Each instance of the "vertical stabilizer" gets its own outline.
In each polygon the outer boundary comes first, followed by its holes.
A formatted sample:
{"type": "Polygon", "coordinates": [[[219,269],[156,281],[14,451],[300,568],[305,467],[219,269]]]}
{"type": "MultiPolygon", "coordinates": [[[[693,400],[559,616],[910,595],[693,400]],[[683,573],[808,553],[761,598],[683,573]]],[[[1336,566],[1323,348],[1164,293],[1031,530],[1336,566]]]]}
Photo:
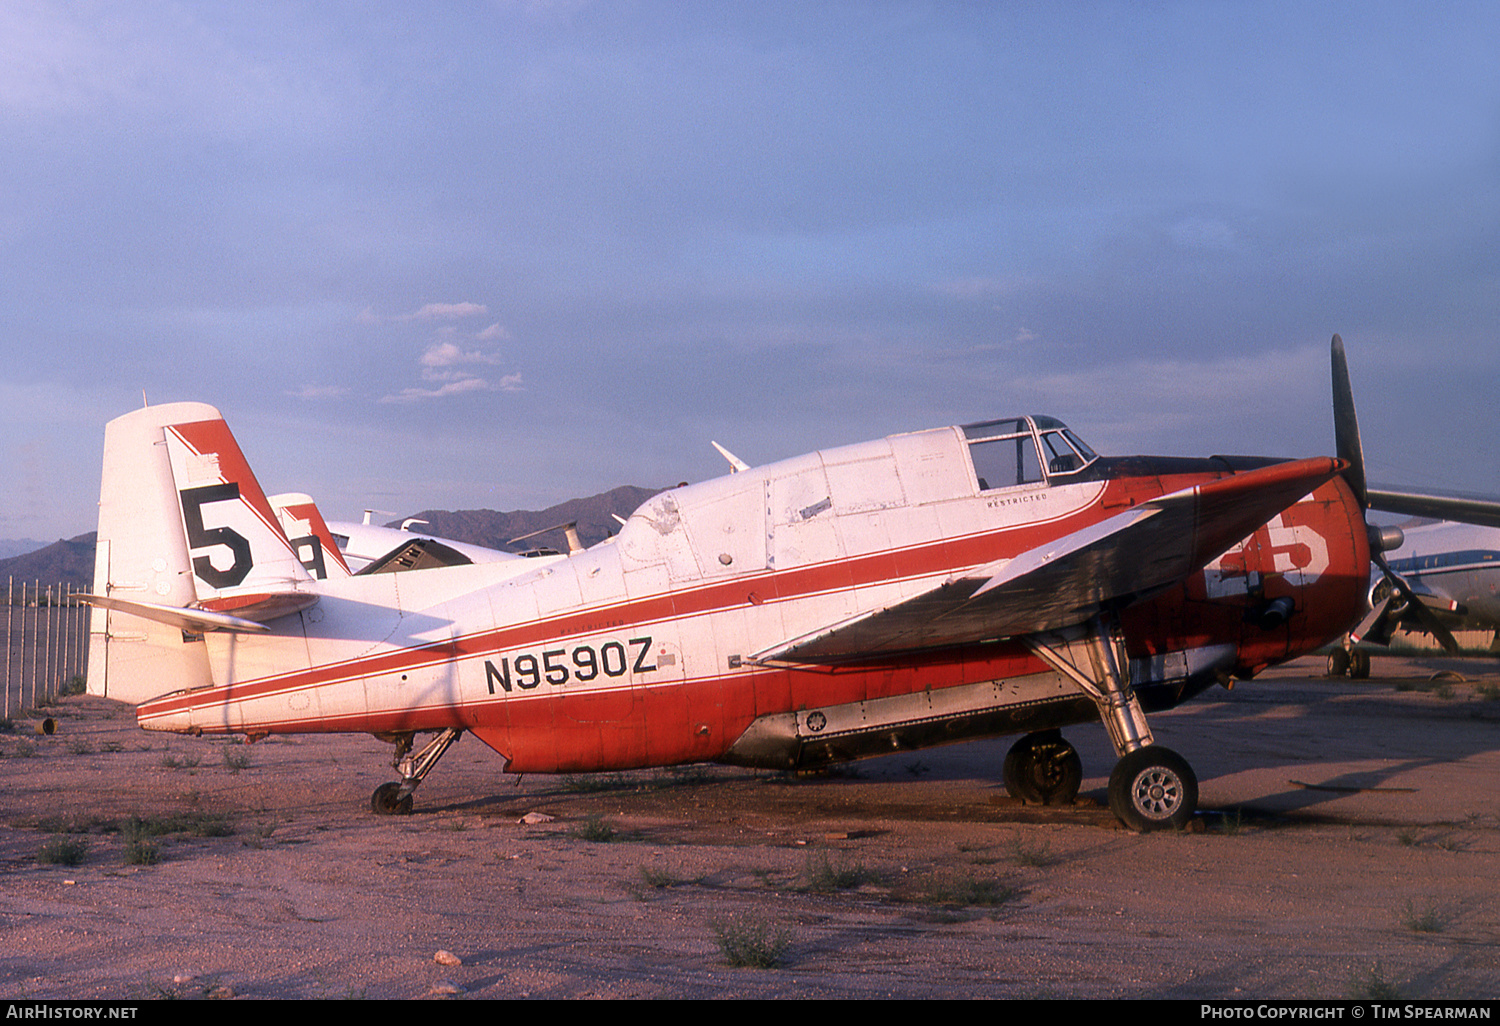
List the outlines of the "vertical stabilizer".
{"type": "Polygon", "coordinates": [[[93,609],[88,689],[92,693],[136,704],[160,694],[214,683],[201,632],[223,625],[247,627],[305,606],[315,598],[305,591],[311,581],[227,426],[215,408],[194,402],[143,407],[106,425],[94,594],[115,602],[114,608],[93,609]],[[184,625],[172,610],[208,610],[210,615],[184,625]]]}
{"type": "Polygon", "coordinates": [[[312,577],[321,580],[351,576],[351,572],[330,529],[312,498],[304,493],[287,493],[269,497],[269,502],[277,514],[283,531],[287,536],[302,565],[312,577]]]}
{"type": "Polygon", "coordinates": [[[175,422],[164,426],[164,436],[199,604],[206,608],[236,613],[252,607],[264,597],[293,592],[298,585],[311,580],[225,422],[216,414],[208,419],[175,422]]]}
{"type": "MultiPolygon", "coordinates": [[[[199,420],[219,416],[214,408],[200,404],[173,404],[142,408],[108,423],[105,433],[94,594],[139,602],[179,607],[192,606],[196,598],[176,490],[164,438],[164,426],[174,420],[199,420]]],[[[134,704],[168,691],[212,683],[203,642],[170,625],[97,607],[92,610],[88,676],[88,692],[134,704]]]]}

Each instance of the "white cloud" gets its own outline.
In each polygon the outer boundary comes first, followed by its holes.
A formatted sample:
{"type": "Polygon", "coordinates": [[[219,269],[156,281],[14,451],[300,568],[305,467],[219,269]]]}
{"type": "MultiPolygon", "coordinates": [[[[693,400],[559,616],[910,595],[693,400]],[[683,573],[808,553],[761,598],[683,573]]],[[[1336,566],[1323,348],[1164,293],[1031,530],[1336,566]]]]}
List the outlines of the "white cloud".
{"type": "Polygon", "coordinates": [[[488,311],[485,305],[467,302],[458,303],[430,303],[423,306],[409,318],[418,320],[454,320],[486,314],[488,311]]]}
{"type": "Polygon", "coordinates": [[[399,393],[382,397],[380,403],[406,403],[489,389],[490,385],[482,379],[471,377],[463,377],[445,383],[434,389],[411,387],[404,389],[399,393]]]}
{"type": "Polygon", "coordinates": [[[466,352],[454,342],[441,342],[430,345],[419,360],[424,369],[424,377],[427,373],[427,369],[453,366],[465,363],[476,363],[493,365],[499,362],[499,358],[477,350],[466,352]]]}
{"type": "MultiPolygon", "coordinates": [[[[464,301],[452,303],[427,303],[411,313],[384,315],[377,313],[373,307],[366,307],[356,316],[356,324],[377,325],[395,322],[411,322],[454,321],[486,315],[489,309],[483,304],[464,301]]],[[[497,322],[480,333],[480,337],[505,337],[505,331],[497,322]]]]}
{"type": "Polygon", "coordinates": [[[419,359],[421,379],[437,387],[408,387],[395,394],[382,397],[381,403],[402,403],[441,398],[483,390],[514,392],[521,390],[522,376],[518,373],[503,376],[498,383],[493,383],[467,368],[472,365],[489,366],[499,365],[499,357],[480,350],[466,350],[451,340],[431,343],[419,359]]]}
{"type": "Polygon", "coordinates": [[[349,388],[342,386],[304,384],[293,390],[287,390],[285,394],[292,397],[307,400],[311,400],[342,397],[348,393],[349,388]]]}

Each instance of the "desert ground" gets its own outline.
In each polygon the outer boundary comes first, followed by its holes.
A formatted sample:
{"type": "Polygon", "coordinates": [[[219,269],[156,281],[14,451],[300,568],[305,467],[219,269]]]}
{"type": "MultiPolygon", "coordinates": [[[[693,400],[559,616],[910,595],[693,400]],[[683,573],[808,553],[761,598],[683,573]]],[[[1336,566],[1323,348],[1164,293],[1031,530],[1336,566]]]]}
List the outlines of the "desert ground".
{"type": "Polygon", "coordinates": [[[1190,831],[1137,835],[1120,828],[1104,806],[1113,754],[1099,725],[1067,729],[1085,762],[1084,792],[1069,809],[1025,807],[1006,796],[999,771],[1010,738],[891,755],[811,778],[708,767],[572,778],[500,776],[498,758],[471,737],[456,743],[418,791],[412,816],[378,817],[367,811],[370,791],[392,777],[387,746],[367,736],[276,738],[248,745],[140,732],[130,709],[91,697],[68,698],[0,734],[1,993],[7,998],[882,998],[1495,998],[1500,985],[1500,662],[1377,656],[1371,682],[1322,680],[1322,660],[1305,660],[1152,718],[1157,740],[1184,755],[1200,775],[1200,814],[1190,831]]]}

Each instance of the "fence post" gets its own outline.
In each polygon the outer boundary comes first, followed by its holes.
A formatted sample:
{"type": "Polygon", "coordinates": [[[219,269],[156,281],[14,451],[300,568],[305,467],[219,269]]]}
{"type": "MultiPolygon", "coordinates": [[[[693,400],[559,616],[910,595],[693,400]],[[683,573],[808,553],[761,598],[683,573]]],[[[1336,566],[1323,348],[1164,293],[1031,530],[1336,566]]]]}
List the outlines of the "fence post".
{"type": "Polygon", "coordinates": [[[62,583],[55,586],[57,597],[57,609],[51,618],[53,639],[50,646],[51,650],[53,698],[60,697],[62,692],[62,640],[64,636],[66,608],[62,600],[64,589],[62,583]]]}
{"type": "Polygon", "coordinates": [[[77,634],[75,638],[75,665],[77,674],[84,677],[86,690],[87,658],[87,639],[91,626],[92,605],[83,604],[78,607],[78,621],[77,634]]]}
{"type": "Polygon", "coordinates": [[[12,643],[14,639],[12,630],[14,601],[14,578],[11,574],[8,578],[7,593],[7,639],[6,662],[6,680],[4,702],[4,716],[8,721],[11,716],[10,696],[12,676],[11,669],[12,658],[11,653],[12,643]]]}
{"type": "Polygon", "coordinates": [[[40,635],[40,616],[41,612],[40,597],[40,581],[36,578],[33,585],[33,599],[35,611],[32,618],[32,700],[29,707],[35,710],[38,706],[38,695],[37,690],[39,678],[38,671],[38,650],[37,641],[40,635]]]}
{"type": "Polygon", "coordinates": [[[6,664],[4,696],[4,708],[3,717],[8,721],[10,716],[11,661],[13,598],[13,575],[8,576],[7,595],[6,664]]]}
{"type": "MultiPolygon", "coordinates": [[[[84,678],[86,689],[89,652],[91,640],[92,618],[93,608],[92,604],[84,604],[80,609],[80,629],[78,642],[79,672],[84,678]]],[[[87,588],[92,591],[92,584],[87,588]]]]}
{"type": "Polygon", "coordinates": [[[44,700],[49,702],[56,697],[55,666],[52,641],[54,621],[53,586],[49,585],[46,591],[47,600],[45,621],[44,646],[44,670],[42,680],[44,700]]]}
{"type": "Polygon", "coordinates": [[[66,686],[71,679],[69,672],[71,666],[70,657],[74,626],[72,612],[73,586],[69,584],[65,586],[65,597],[62,608],[62,619],[64,626],[61,632],[59,646],[60,678],[62,685],[66,686]]]}
{"type": "Polygon", "coordinates": [[[20,675],[18,695],[18,709],[27,709],[26,693],[28,682],[31,678],[26,666],[27,656],[27,591],[24,580],[21,585],[21,634],[20,675]]]}
{"type": "Polygon", "coordinates": [[[66,643],[65,647],[66,651],[64,681],[69,683],[77,674],[77,665],[74,650],[77,627],[76,598],[77,592],[76,588],[70,584],[68,588],[68,601],[65,607],[69,628],[65,633],[66,643]]]}

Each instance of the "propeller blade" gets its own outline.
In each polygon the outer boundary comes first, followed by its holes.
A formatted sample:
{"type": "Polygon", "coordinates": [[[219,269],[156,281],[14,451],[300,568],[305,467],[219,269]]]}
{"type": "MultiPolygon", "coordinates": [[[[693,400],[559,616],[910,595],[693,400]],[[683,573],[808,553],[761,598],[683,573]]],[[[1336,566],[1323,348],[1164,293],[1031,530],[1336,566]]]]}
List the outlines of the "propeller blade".
{"type": "Polygon", "coordinates": [[[1390,641],[1390,628],[1387,618],[1392,596],[1388,595],[1375,603],[1372,609],[1350,633],[1350,640],[1355,643],[1365,640],[1384,645],[1390,641]]]}
{"type": "Polygon", "coordinates": [[[1348,462],[1349,466],[1344,475],[1362,509],[1368,508],[1368,500],[1363,452],[1344,347],[1340,335],[1334,334],[1331,345],[1332,386],[1337,457],[1348,462]]]}
{"type": "Polygon", "coordinates": [[[1361,441],[1344,347],[1340,335],[1334,334],[1331,346],[1332,383],[1335,434],[1337,455],[1351,465],[1343,474],[1362,508],[1414,516],[1450,520],[1500,528],[1500,499],[1487,496],[1375,489],[1368,488],[1361,441]]]}
{"type": "Polygon", "coordinates": [[[1448,653],[1456,653],[1460,647],[1452,634],[1438,619],[1432,611],[1412,589],[1405,580],[1391,570],[1383,555],[1379,553],[1372,553],[1372,559],[1390,581],[1395,592],[1400,594],[1405,604],[1403,615],[1408,611],[1419,622],[1421,629],[1433,636],[1448,653]]]}

